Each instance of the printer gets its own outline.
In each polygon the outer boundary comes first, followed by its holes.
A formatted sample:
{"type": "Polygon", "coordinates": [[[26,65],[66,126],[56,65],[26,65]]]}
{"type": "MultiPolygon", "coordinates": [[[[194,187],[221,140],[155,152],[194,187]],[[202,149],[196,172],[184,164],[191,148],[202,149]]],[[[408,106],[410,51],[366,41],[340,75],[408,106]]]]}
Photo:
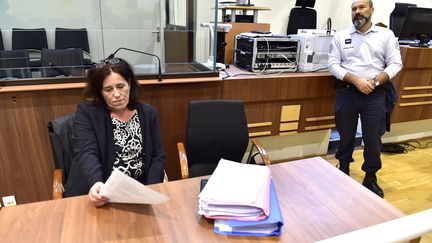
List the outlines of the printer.
{"type": "Polygon", "coordinates": [[[328,61],[328,54],[333,36],[334,35],[327,35],[319,31],[312,31],[299,30],[298,34],[294,35],[290,35],[291,39],[300,41],[299,42],[300,49],[299,54],[298,67],[298,71],[304,72],[327,71],[328,61]]]}

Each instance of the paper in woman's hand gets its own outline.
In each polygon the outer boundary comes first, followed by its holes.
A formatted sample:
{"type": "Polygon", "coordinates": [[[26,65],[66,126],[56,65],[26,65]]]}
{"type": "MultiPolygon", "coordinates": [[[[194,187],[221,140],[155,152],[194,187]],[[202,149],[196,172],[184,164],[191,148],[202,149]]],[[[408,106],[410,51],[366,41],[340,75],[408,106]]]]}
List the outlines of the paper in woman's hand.
{"type": "Polygon", "coordinates": [[[147,187],[134,179],[123,173],[115,168],[106,182],[101,188],[100,195],[104,196],[108,198],[110,202],[117,203],[147,204],[157,204],[162,203],[168,200],[169,198],[162,194],[147,187]]]}

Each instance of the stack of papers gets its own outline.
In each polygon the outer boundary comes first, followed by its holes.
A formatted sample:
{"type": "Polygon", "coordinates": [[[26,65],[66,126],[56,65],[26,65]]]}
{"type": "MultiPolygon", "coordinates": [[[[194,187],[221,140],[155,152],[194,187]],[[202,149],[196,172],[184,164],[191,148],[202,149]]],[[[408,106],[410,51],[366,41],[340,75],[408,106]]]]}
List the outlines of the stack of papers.
{"type": "Polygon", "coordinates": [[[266,218],[261,220],[255,221],[249,221],[227,220],[219,219],[215,220],[214,231],[219,234],[242,235],[264,236],[273,235],[280,235],[281,231],[281,228],[283,224],[283,220],[276,194],[273,183],[271,183],[270,198],[270,215],[266,218]]]}
{"type": "Polygon", "coordinates": [[[199,214],[203,215],[208,218],[216,219],[214,231],[219,234],[248,235],[264,236],[267,235],[279,235],[283,221],[275,191],[271,179],[271,172],[269,168],[264,166],[245,164],[235,162],[222,159],[202,191],[199,196],[199,214]]]}
{"type": "Polygon", "coordinates": [[[247,220],[257,220],[262,219],[269,215],[270,199],[270,188],[271,172],[267,167],[257,165],[243,164],[222,159],[199,196],[199,214],[203,215],[208,218],[247,220]]]}

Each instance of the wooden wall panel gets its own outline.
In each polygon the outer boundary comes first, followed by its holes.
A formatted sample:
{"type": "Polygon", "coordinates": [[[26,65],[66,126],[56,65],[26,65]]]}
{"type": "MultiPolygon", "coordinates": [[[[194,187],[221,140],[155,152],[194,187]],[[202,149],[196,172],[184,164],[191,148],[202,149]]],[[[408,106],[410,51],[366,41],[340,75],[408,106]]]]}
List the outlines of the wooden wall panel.
{"type": "Polygon", "coordinates": [[[47,130],[47,125],[48,121],[58,116],[74,111],[76,104],[80,98],[81,94],[80,90],[77,89],[73,90],[39,91],[28,92],[4,93],[0,94],[0,112],[2,119],[0,126],[1,135],[0,138],[0,146],[2,150],[0,154],[0,196],[15,195],[18,203],[38,201],[50,199],[51,195],[52,175],[54,166],[49,141],[47,130]]]}
{"type": "Polygon", "coordinates": [[[308,99],[314,99],[318,97],[334,97],[334,78],[330,73],[324,72],[326,73],[313,73],[308,75],[306,74],[297,73],[289,75],[289,79],[284,76],[270,76],[258,75],[250,78],[234,79],[228,79],[223,82],[223,95],[224,99],[241,99],[245,102],[266,102],[279,100],[308,99]]]}
{"type": "MultiPolygon", "coordinates": [[[[189,101],[201,99],[239,99],[244,101],[248,123],[266,123],[270,125],[250,128],[251,133],[279,134],[281,109],[287,105],[301,105],[298,133],[305,131],[305,127],[324,127],[334,123],[334,119],[309,119],[333,116],[335,95],[334,84],[334,77],[328,72],[321,73],[292,73],[276,75],[243,76],[224,80],[212,78],[180,79],[170,79],[163,82],[151,81],[141,81],[143,88],[140,99],[155,106],[158,111],[166,155],[166,170],[171,180],[180,178],[180,173],[177,154],[176,143],[184,140],[189,101]]],[[[0,87],[0,113],[2,117],[0,124],[0,145],[2,149],[0,153],[0,196],[15,194],[19,203],[24,203],[51,199],[52,170],[54,166],[46,127],[48,121],[62,115],[75,111],[76,104],[81,100],[83,83],[41,86],[0,87]]],[[[406,82],[410,85],[432,85],[430,70],[426,68],[420,69],[405,69],[393,80],[400,95],[406,82]]],[[[394,118],[397,122],[432,118],[431,105],[405,109],[396,106],[394,118]]],[[[421,91],[409,91],[416,94],[421,91]]],[[[229,72],[234,72],[231,67],[229,72]]]]}
{"type": "MultiPolygon", "coordinates": [[[[302,106],[302,111],[300,115],[300,127],[299,132],[304,132],[308,130],[304,128],[333,124],[335,123],[334,119],[322,119],[329,116],[334,116],[335,98],[335,93],[332,97],[327,97],[319,98],[312,100],[305,100],[302,106]]],[[[325,126],[320,129],[329,128],[325,126]]]]}
{"type": "Polygon", "coordinates": [[[432,53],[431,49],[427,48],[419,48],[405,47],[401,47],[401,53],[403,61],[404,67],[404,68],[408,69],[415,68],[432,68],[432,53]]]}
{"type": "Polygon", "coordinates": [[[413,95],[426,94],[424,95],[432,94],[432,49],[428,48],[420,48],[402,47],[401,50],[402,58],[404,67],[398,75],[394,78],[393,82],[397,91],[399,98],[392,116],[392,123],[404,122],[432,118],[432,97],[409,97],[413,95]]]}

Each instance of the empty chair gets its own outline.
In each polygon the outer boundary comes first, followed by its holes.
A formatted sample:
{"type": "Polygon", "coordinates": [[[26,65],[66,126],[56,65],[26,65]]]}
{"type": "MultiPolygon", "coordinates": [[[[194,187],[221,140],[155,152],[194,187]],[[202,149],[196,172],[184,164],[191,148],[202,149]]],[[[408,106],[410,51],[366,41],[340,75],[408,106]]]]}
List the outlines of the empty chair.
{"type": "Polygon", "coordinates": [[[88,38],[87,29],[85,28],[72,29],[66,28],[56,28],[55,33],[55,49],[81,48],[84,52],[89,58],[84,59],[85,64],[92,64],[90,53],[89,42],[88,38]]]}
{"type": "Polygon", "coordinates": [[[41,50],[45,48],[48,48],[46,31],[45,28],[29,29],[13,28],[12,31],[12,49],[15,50],[22,49],[26,49],[41,50]]]}
{"type": "Polygon", "coordinates": [[[396,37],[399,37],[404,21],[406,15],[409,7],[414,7],[418,6],[416,4],[404,3],[395,3],[395,7],[391,14],[390,15],[390,24],[389,28],[393,31],[396,37]]]}
{"type": "Polygon", "coordinates": [[[55,168],[54,172],[53,187],[53,199],[62,198],[64,190],[63,186],[66,182],[73,156],[72,136],[73,132],[75,112],[64,116],[60,117],[48,122],[48,132],[53,155],[55,168]]]}
{"type": "Polygon", "coordinates": [[[84,70],[83,55],[82,51],[79,47],[74,49],[43,49],[41,57],[42,65],[41,73],[42,77],[68,76],[84,76],[85,72],[84,70]]]}
{"type": "Polygon", "coordinates": [[[287,34],[297,34],[298,29],[316,29],[317,18],[317,14],[315,9],[313,9],[315,4],[315,0],[296,0],[295,7],[290,10],[289,20],[287,28],[287,34]]]}
{"type": "MultiPolygon", "coordinates": [[[[206,100],[202,101],[191,101],[189,105],[189,110],[185,144],[180,142],[177,144],[179,155],[182,178],[194,177],[212,174],[221,158],[234,161],[240,162],[244,155],[249,142],[249,138],[247,125],[243,102],[236,100],[206,100]]],[[[270,161],[265,151],[259,143],[252,139],[253,144],[258,150],[265,164],[270,164],[270,161]]],[[[248,161],[253,153],[251,148],[248,161]]]]}
{"type": "Polygon", "coordinates": [[[28,50],[10,50],[8,51],[0,51],[0,78],[31,78],[31,74],[30,70],[29,61],[28,50]]]}
{"type": "Polygon", "coordinates": [[[40,55],[41,49],[48,48],[46,31],[45,28],[28,29],[16,28],[12,28],[12,50],[18,50],[25,49],[29,50],[30,62],[30,67],[41,67],[40,55]]]}

